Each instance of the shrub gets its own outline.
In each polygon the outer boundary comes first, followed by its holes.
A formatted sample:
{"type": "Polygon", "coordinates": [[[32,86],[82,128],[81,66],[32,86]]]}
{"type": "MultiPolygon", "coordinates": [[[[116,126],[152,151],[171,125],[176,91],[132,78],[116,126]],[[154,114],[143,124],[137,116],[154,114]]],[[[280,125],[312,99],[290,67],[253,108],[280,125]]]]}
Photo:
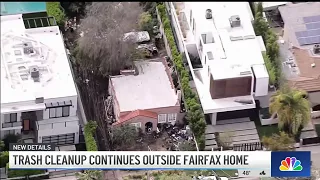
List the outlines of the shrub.
{"type": "Polygon", "coordinates": [[[270,84],[275,85],[279,85],[281,73],[281,69],[279,59],[279,46],[277,42],[277,35],[270,29],[269,28],[268,22],[266,22],[262,15],[263,8],[262,7],[262,3],[258,3],[258,4],[255,9],[255,17],[253,25],[255,32],[257,36],[262,36],[263,39],[266,47],[266,54],[264,54],[264,58],[265,64],[269,74],[269,80],[270,84]]]}
{"type": "Polygon", "coordinates": [[[151,14],[148,12],[144,12],[140,15],[139,20],[139,26],[141,30],[148,31],[150,35],[151,33],[152,35],[153,29],[153,22],[151,14]]]}
{"type": "Polygon", "coordinates": [[[21,139],[20,135],[16,134],[9,134],[5,136],[3,140],[4,145],[4,149],[3,147],[4,151],[10,150],[9,149],[9,144],[12,143],[16,143],[21,139]]]}
{"type": "Polygon", "coordinates": [[[98,148],[96,142],[94,138],[94,135],[93,135],[97,127],[97,126],[96,122],[92,121],[90,121],[85,125],[84,132],[84,136],[86,144],[86,147],[87,151],[98,151],[98,148]]]}
{"type": "Polygon", "coordinates": [[[65,15],[63,11],[61,5],[60,7],[60,2],[46,2],[47,8],[47,12],[48,16],[53,16],[55,19],[57,23],[58,24],[56,25],[63,26],[65,22],[65,15]]]}
{"type": "Polygon", "coordinates": [[[0,153],[0,168],[5,167],[6,167],[6,165],[9,161],[9,152],[8,151],[4,151],[0,153]]]}
{"type": "Polygon", "coordinates": [[[164,5],[159,3],[157,7],[161,19],[163,23],[164,31],[169,44],[172,56],[173,61],[178,73],[183,93],[187,111],[187,119],[197,141],[199,149],[203,150],[205,146],[205,140],[204,135],[205,133],[206,123],[204,119],[204,115],[200,104],[197,95],[194,93],[189,85],[189,74],[184,67],[182,56],[178,51],[170,24],[170,21],[167,15],[166,10],[164,5]]]}
{"type": "Polygon", "coordinates": [[[30,169],[26,170],[17,170],[9,169],[9,163],[7,163],[6,166],[6,168],[8,172],[7,174],[8,178],[23,177],[27,177],[33,175],[44,174],[45,172],[45,170],[28,170],[30,169]]]}

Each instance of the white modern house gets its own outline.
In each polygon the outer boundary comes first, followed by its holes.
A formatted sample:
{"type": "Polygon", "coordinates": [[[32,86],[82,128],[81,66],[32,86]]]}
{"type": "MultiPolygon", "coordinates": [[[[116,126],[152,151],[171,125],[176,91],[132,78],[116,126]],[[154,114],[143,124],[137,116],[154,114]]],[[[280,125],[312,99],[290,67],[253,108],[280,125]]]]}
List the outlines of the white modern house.
{"type": "Polygon", "coordinates": [[[25,142],[52,143],[59,145],[67,145],[79,143],[79,119],[77,116],[77,93],[65,48],[63,40],[58,26],[52,26],[26,29],[23,19],[21,14],[19,15],[13,15],[1,16],[1,110],[0,137],[3,138],[8,134],[21,134],[25,142]]]}
{"type": "Polygon", "coordinates": [[[216,126],[217,122],[217,117],[221,113],[225,113],[248,110],[256,108],[256,100],[267,99],[269,87],[269,76],[265,66],[262,53],[266,50],[262,38],[256,36],[252,24],[253,16],[248,2],[183,2],[175,3],[169,2],[166,5],[170,12],[179,50],[185,53],[193,80],[190,84],[193,85],[199,96],[204,113],[210,116],[211,124],[216,126]],[[194,57],[200,58],[200,62],[196,65],[194,63],[194,57]]]}

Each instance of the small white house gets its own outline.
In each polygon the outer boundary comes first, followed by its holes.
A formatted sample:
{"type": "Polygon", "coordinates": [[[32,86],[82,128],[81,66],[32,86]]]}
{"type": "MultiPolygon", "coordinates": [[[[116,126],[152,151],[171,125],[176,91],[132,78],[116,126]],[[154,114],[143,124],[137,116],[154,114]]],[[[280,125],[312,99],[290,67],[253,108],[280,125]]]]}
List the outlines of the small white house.
{"type": "Polygon", "coordinates": [[[1,138],[3,138],[8,134],[21,134],[25,142],[50,143],[54,143],[58,145],[66,145],[79,143],[79,119],[76,114],[77,110],[77,92],[66,53],[63,40],[58,26],[45,27],[26,29],[21,15],[15,15],[1,16],[1,117],[0,130],[1,138]]]}

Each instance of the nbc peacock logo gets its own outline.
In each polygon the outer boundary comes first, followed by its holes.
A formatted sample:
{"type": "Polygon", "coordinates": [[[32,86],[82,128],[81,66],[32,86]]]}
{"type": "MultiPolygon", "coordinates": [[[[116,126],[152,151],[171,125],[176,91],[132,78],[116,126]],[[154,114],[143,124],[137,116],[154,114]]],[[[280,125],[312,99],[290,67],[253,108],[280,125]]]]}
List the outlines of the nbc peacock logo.
{"type": "Polygon", "coordinates": [[[301,161],[296,159],[295,157],[286,157],[284,161],[283,159],[281,162],[280,168],[279,166],[280,171],[302,171],[303,168],[301,164],[301,161]]]}

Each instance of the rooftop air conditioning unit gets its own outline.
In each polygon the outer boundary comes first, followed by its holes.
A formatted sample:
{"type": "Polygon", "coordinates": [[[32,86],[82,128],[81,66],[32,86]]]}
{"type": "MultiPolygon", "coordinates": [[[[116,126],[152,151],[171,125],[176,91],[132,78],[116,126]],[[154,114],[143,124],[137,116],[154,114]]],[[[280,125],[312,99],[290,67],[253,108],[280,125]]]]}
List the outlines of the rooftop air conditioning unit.
{"type": "Polygon", "coordinates": [[[212,10],[211,9],[207,9],[206,12],[206,19],[212,19],[212,10]]]}
{"type": "Polygon", "coordinates": [[[320,44],[316,44],[315,46],[314,44],[313,50],[314,54],[320,54],[320,44]]]}
{"type": "Polygon", "coordinates": [[[241,21],[239,16],[237,15],[233,15],[235,16],[231,16],[229,19],[229,20],[231,27],[240,27],[241,25],[241,21]]]}

